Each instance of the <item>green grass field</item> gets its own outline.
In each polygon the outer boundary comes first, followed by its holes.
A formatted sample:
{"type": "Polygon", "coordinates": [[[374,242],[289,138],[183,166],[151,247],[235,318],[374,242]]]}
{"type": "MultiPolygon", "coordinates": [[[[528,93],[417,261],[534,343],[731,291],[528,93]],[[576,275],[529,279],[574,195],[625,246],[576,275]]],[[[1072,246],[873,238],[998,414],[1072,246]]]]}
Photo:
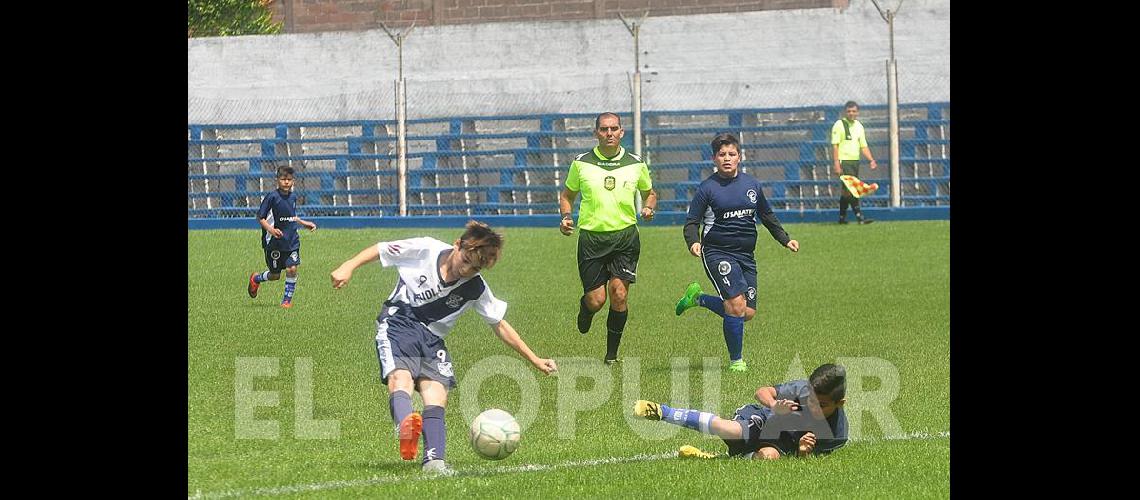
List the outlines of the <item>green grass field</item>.
{"type": "Polygon", "coordinates": [[[729,373],[719,317],[699,307],[677,318],[672,308],[688,281],[712,289],[697,259],[688,255],[678,226],[641,225],[642,252],[621,351],[624,364],[605,368],[605,312],[597,314],[590,334],[580,336],[574,325],[580,288],[575,265],[575,237],[562,237],[555,228],[500,228],[507,238],[503,260],[484,275],[496,295],[511,304],[506,317],[538,355],[559,361],[558,377],[542,376],[499,341],[472,311],[463,317],[447,338],[460,385],[449,397],[447,460],[456,476],[424,478],[417,462],[400,461],[374,348],[374,320],[395,283],[395,270],[375,264],[359,269],[346,289],[332,290],[327,274],[343,261],[374,242],[426,235],[453,242],[462,229],[326,230],[302,234],[302,264],[292,310],[279,308],[284,281],[264,283],[256,300],[246,296],[247,275],[265,269],[255,224],[249,230],[188,231],[188,495],[209,498],[236,496],[393,497],[415,494],[445,497],[681,496],[948,497],[950,444],[949,281],[950,226],[948,221],[880,222],[872,225],[790,224],[784,226],[802,247],[796,255],[780,247],[761,226],[757,252],[759,312],[745,327],[744,354],[750,368],[746,374],[729,373]],[[755,388],[805,376],[820,364],[839,360],[848,364],[848,405],[853,440],[829,457],[762,462],[735,459],[683,460],[672,456],[683,443],[723,454],[728,448],[718,439],[660,422],[631,422],[627,418],[634,398],[652,399],[730,416],[738,406],[752,402],[755,388]],[[477,457],[467,444],[467,429],[474,412],[494,406],[532,419],[524,424],[521,448],[502,462],[477,457]],[[277,425],[277,438],[255,438],[257,425],[277,425]],[[277,373],[253,376],[245,367],[257,362],[277,373]],[[463,385],[471,370],[478,371],[482,385],[463,385]]]}

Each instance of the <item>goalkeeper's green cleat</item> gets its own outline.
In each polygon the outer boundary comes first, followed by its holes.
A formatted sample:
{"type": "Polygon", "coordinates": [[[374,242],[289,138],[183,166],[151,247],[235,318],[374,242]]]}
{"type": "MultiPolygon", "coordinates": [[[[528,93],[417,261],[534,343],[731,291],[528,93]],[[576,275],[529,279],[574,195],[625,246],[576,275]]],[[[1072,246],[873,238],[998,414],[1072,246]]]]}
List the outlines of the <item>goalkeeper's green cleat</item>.
{"type": "Polygon", "coordinates": [[[698,306],[699,297],[702,292],[700,285],[696,282],[692,282],[688,286],[683,297],[677,302],[675,310],[676,315],[680,316],[682,314],[688,309],[698,306]]]}
{"type": "Polygon", "coordinates": [[[634,404],[633,412],[635,416],[641,417],[650,420],[661,420],[661,410],[659,404],[651,401],[643,400],[637,400],[634,404]]]}
{"type": "Polygon", "coordinates": [[[747,365],[743,359],[739,359],[731,362],[728,367],[729,370],[735,372],[747,372],[747,365]]]}
{"type": "Polygon", "coordinates": [[[711,459],[716,457],[715,454],[703,451],[691,445],[683,445],[679,450],[678,456],[681,458],[688,458],[711,459]]]}

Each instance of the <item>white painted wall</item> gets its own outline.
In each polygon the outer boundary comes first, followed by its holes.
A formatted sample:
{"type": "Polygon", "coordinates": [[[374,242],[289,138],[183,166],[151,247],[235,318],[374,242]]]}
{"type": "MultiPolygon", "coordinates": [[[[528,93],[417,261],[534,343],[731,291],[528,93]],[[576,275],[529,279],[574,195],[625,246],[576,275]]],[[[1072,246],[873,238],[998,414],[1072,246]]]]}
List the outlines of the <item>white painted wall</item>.
{"type": "MultiPolygon", "coordinates": [[[[851,98],[865,104],[886,104],[885,62],[889,54],[888,26],[869,0],[853,0],[850,8],[648,17],[641,31],[644,110],[710,109],[757,107],[789,107],[824,104],[837,105],[851,98]]],[[[576,113],[630,110],[629,76],[634,68],[633,38],[618,19],[601,21],[529,22],[417,27],[406,40],[404,51],[404,75],[408,83],[409,119],[465,115],[505,115],[549,112],[576,113]]],[[[394,82],[397,71],[397,47],[381,29],[370,31],[188,39],[188,123],[208,124],[394,118],[394,82]]],[[[901,102],[950,101],[950,0],[910,0],[903,3],[895,22],[895,51],[899,66],[901,102]]],[[[880,3],[885,8],[899,3],[890,0],[880,3]]]]}

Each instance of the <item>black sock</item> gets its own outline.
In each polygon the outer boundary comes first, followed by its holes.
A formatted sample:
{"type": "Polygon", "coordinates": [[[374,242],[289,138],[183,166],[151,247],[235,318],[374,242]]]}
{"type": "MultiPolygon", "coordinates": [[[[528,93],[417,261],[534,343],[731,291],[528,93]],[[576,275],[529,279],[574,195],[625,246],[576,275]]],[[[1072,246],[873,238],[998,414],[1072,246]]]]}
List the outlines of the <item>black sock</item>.
{"type": "Polygon", "coordinates": [[[849,203],[846,196],[841,196],[839,203],[840,217],[841,219],[846,217],[847,208],[849,203]]]}
{"type": "Polygon", "coordinates": [[[621,339],[628,315],[628,311],[617,311],[610,308],[607,320],[607,353],[605,359],[616,359],[621,339]]]}
{"type": "Polygon", "coordinates": [[[580,299],[580,307],[577,319],[577,326],[581,334],[584,334],[588,332],[591,326],[594,312],[591,312],[586,305],[586,298],[584,294],[580,299]]]}
{"type": "Polygon", "coordinates": [[[851,202],[851,208],[857,219],[862,220],[863,216],[861,211],[860,202],[857,198],[851,202]]]}

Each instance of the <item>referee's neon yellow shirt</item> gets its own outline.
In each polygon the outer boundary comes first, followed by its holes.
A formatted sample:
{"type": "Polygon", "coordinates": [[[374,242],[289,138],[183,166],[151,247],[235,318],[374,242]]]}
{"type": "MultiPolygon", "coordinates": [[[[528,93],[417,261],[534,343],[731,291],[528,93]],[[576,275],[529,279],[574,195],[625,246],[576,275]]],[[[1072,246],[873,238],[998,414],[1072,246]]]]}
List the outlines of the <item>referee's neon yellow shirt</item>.
{"type": "Polygon", "coordinates": [[[850,140],[846,139],[843,122],[846,118],[836,121],[831,131],[831,145],[839,144],[838,154],[841,161],[856,160],[860,159],[861,148],[867,147],[865,132],[863,125],[857,120],[852,123],[848,121],[851,136],[850,140]]]}
{"type": "Polygon", "coordinates": [[[652,183],[647,166],[642,159],[620,147],[618,153],[613,158],[605,158],[596,146],[593,150],[578,155],[571,164],[564,186],[571,191],[580,192],[582,197],[578,222],[578,227],[587,231],[605,232],[621,230],[636,224],[636,197],[639,191],[652,190],[652,183]]]}

